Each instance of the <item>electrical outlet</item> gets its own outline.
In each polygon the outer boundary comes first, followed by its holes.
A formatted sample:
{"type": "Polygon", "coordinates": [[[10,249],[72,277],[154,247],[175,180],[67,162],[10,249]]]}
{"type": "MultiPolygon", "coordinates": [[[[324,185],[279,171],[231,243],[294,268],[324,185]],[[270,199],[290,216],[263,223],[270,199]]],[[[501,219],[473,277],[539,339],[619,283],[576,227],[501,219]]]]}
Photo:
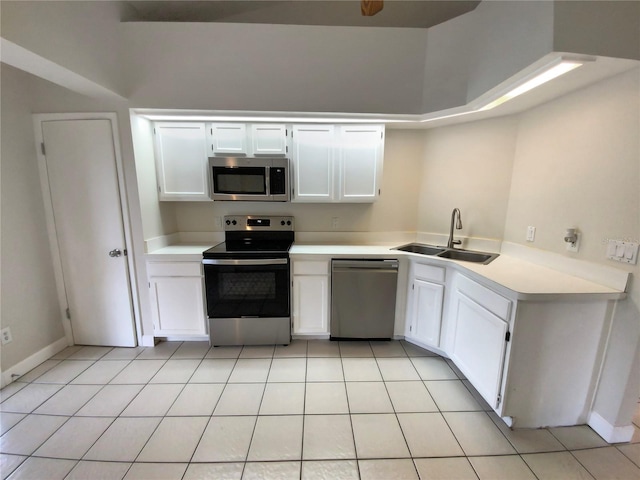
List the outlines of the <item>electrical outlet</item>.
{"type": "Polygon", "coordinates": [[[536,228],[533,226],[528,226],[527,228],[526,239],[527,241],[532,242],[534,241],[535,237],[535,232],[536,228]]]}
{"type": "Polygon", "coordinates": [[[2,345],[9,344],[12,340],[12,336],[11,332],[10,327],[3,328],[5,329],[0,330],[1,340],[2,345]]]}
{"type": "Polygon", "coordinates": [[[337,217],[332,217],[331,223],[332,229],[337,229],[338,227],[339,222],[339,218],[337,217]]]}

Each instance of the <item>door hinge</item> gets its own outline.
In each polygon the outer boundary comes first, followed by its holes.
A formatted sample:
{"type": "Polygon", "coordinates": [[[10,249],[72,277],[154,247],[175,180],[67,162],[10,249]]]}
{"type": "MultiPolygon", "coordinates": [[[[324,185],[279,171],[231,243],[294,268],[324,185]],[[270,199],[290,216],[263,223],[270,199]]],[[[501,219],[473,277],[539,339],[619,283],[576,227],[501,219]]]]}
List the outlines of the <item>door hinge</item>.
{"type": "Polygon", "coordinates": [[[501,394],[498,394],[497,398],[497,402],[496,406],[500,405],[501,401],[501,394]]]}
{"type": "Polygon", "coordinates": [[[415,284],[412,284],[412,290],[416,289],[415,288],[415,284]]]}
{"type": "Polygon", "coordinates": [[[70,309],[68,308],[66,308],[66,315],[67,319],[71,319],[70,309]]]}
{"type": "Polygon", "coordinates": [[[510,341],[510,337],[511,335],[509,331],[507,331],[505,337],[505,341],[508,342],[510,341]]]}
{"type": "Polygon", "coordinates": [[[42,155],[46,155],[45,150],[45,146],[44,142],[41,142],[41,149],[42,155]]]}
{"type": "Polygon", "coordinates": [[[158,193],[161,193],[161,186],[158,186],[158,193]]]}
{"type": "Polygon", "coordinates": [[[380,197],[381,193],[381,189],[379,189],[378,194],[380,197]]]}
{"type": "Polygon", "coordinates": [[[156,129],[154,126],[153,130],[154,136],[156,133],[156,129]]]}
{"type": "Polygon", "coordinates": [[[409,328],[410,332],[412,332],[412,326],[411,324],[409,328]]]}

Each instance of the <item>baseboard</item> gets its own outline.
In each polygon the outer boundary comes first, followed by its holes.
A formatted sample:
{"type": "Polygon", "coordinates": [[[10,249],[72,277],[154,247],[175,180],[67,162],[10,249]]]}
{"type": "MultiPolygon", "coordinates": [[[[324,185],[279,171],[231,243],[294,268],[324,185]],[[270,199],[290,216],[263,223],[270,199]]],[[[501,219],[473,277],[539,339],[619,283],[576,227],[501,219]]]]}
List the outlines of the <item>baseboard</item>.
{"type": "Polygon", "coordinates": [[[50,358],[66,348],[69,344],[66,337],[64,337],[49,345],[10,368],[1,373],[0,382],[0,388],[4,387],[28,372],[50,358]],[[13,378],[12,375],[18,375],[13,378]]]}
{"type": "Polygon", "coordinates": [[[609,443],[624,443],[629,442],[632,438],[634,433],[634,429],[633,425],[621,426],[613,426],[600,415],[595,412],[591,412],[588,422],[588,425],[606,441],[609,443]]]}

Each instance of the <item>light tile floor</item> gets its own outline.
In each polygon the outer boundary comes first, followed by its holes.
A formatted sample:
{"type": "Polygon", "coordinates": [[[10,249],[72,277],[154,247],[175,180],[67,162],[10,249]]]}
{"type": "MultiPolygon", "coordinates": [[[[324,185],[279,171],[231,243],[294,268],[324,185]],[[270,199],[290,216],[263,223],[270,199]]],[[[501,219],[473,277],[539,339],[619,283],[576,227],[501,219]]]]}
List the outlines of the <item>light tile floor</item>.
{"type": "Polygon", "coordinates": [[[2,479],[336,479],[610,479],[640,479],[640,404],[634,419],[636,433],[631,444],[608,445],[587,426],[512,431],[504,424],[450,362],[403,341],[362,342],[295,341],[288,346],[210,348],[203,342],[164,342],[153,348],[69,347],[0,391],[0,470],[2,479]]]}

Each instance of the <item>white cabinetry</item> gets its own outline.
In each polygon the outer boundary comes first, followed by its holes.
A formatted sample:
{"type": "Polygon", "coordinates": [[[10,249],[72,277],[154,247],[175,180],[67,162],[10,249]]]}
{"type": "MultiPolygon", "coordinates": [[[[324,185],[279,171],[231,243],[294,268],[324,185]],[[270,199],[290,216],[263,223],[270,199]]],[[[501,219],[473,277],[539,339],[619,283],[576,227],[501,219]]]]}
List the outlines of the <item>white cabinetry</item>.
{"type": "Polygon", "coordinates": [[[511,305],[511,301],[462,276],[458,276],[454,282],[452,294],[451,323],[451,358],[479,392],[494,409],[498,406],[501,387],[511,305]]]}
{"type": "Polygon", "coordinates": [[[223,155],[247,155],[247,136],[246,125],[242,123],[213,123],[209,125],[208,132],[209,147],[208,152],[210,156],[223,155]]]}
{"type": "Polygon", "coordinates": [[[405,334],[409,340],[426,347],[439,348],[444,294],[445,268],[417,263],[413,263],[411,267],[410,280],[410,290],[408,298],[407,313],[407,330],[405,334]]]}
{"type": "Polygon", "coordinates": [[[384,127],[380,125],[364,126],[339,126],[318,124],[320,125],[293,125],[292,173],[293,187],[292,202],[315,202],[322,203],[341,202],[345,203],[374,202],[380,194],[379,184],[382,170],[384,139],[384,127]]]}
{"type": "Polygon", "coordinates": [[[253,155],[258,156],[262,155],[267,156],[282,156],[286,155],[288,151],[287,144],[287,129],[285,125],[275,124],[253,124],[251,127],[251,150],[253,155]]]}
{"type": "Polygon", "coordinates": [[[339,186],[339,192],[337,196],[337,201],[344,202],[374,202],[380,194],[379,186],[381,177],[384,142],[383,126],[371,125],[373,126],[340,126],[339,131],[339,153],[338,157],[339,171],[337,182],[339,186]]]}
{"type": "Polygon", "coordinates": [[[151,304],[155,336],[203,336],[207,334],[204,301],[204,286],[200,262],[147,262],[147,268],[149,280],[151,304]]]}
{"type": "Polygon", "coordinates": [[[159,196],[160,200],[210,201],[208,192],[206,139],[204,123],[180,122],[159,122],[154,124],[156,169],[159,196]]]}
{"type": "Polygon", "coordinates": [[[291,166],[293,183],[292,202],[332,202],[334,198],[334,125],[293,125],[293,141],[292,162],[291,166]]]}
{"type": "Polygon", "coordinates": [[[287,135],[288,131],[284,124],[265,124],[225,123],[210,123],[207,129],[207,151],[210,156],[285,156],[288,151],[287,135]]]}
{"type": "Polygon", "coordinates": [[[292,314],[293,324],[293,335],[329,336],[329,266],[330,262],[328,259],[319,261],[293,260],[292,265],[292,288],[293,310],[292,314]]]}

